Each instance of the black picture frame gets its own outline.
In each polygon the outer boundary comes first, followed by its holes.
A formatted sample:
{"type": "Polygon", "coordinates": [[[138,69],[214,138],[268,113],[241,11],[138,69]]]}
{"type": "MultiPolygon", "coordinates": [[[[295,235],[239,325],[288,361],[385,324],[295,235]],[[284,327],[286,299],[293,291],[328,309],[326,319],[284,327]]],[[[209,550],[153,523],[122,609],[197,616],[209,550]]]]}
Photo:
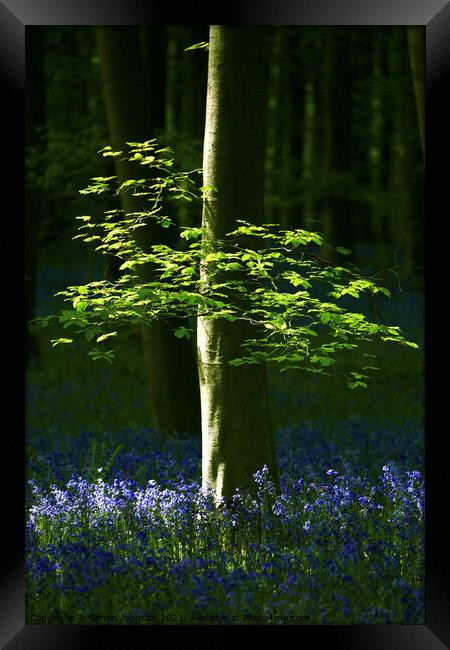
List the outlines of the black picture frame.
{"type": "MultiPolygon", "coordinates": [[[[4,120],[2,130],[4,170],[2,174],[2,206],[7,216],[1,238],[7,248],[19,250],[24,227],[24,198],[25,192],[24,149],[25,31],[31,25],[219,24],[316,25],[424,25],[426,30],[426,257],[426,416],[427,420],[425,477],[426,483],[426,625],[310,626],[264,627],[264,635],[294,634],[295,642],[306,645],[322,643],[326,647],[365,650],[431,650],[450,647],[450,587],[447,537],[444,527],[449,520],[448,493],[448,464],[444,446],[448,432],[444,429],[446,400],[431,385],[434,374],[441,364],[443,352],[436,343],[442,333],[429,317],[433,308],[433,290],[440,272],[432,273],[431,266],[449,257],[440,229],[444,226],[446,186],[448,172],[446,128],[449,113],[445,90],[449,88],[450,44],[450,5],[444,0],[232,0],[216,3],[204,11],[190,3],[182,5],[148,0],[0,0],[0,67],[2,78],[4,120]],[[435,425],[430,419],[436,413],[435,425]]],[[[3,541],[7,544],[3,554],[4,570],[0,585],[0,643],[9,650],[90,648],[111,642],[131,646],[155,640],[155,632],[164,633],[164,644],[180,639],[184,642],[217,634],[217,626],[178,627],[131,626],[47,626],[25,625],[24,512],[24,445],[23,422],[17,414],[23,413],[24,380],[17,353],[23,343],[23,318],[9,328],[3,339],[5,351],[11,350],[11,359],[2,376],[7,377],[4,412],[13,415],[11,424],[3,428],[3,470],[13,469],[4,486],[3,541]]],[[[8,280],[8,311],[21,315],[23,302],[20,281],[13,290],[8,280]]],[[[7,265],[7,278],[23,278],[20,254],[15,254],[7,265]]],[[[238,631],[243,639],[255,633],[255,626],[239,626],[238,631]]],[[[225,639],[234,634],[236,626],[221,626],[220,635],[225,639]]]]}

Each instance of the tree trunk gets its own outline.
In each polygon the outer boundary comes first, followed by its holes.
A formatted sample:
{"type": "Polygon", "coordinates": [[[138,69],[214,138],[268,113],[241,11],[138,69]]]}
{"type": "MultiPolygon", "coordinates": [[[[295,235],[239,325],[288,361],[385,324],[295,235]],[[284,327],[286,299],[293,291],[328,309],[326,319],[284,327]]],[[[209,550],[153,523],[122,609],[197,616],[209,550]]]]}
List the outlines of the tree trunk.
{"type": "MultiPolygon", "coordinates": [[[[352,80],[349,52],[350,33],[337,31],[326,27],[321,66],[321,79],[318,110],[318,119],[320,127],[317,145],[319,150],[321,169],[324,183],[323,196],[320,206],[320,218],[323,222],[323,230],[326,241],[334,246],[343,242],[350,243],[352,232],[352,215],[353,207],[349,195],[351,172],[350,154],[352,94],[352,80]]],[[[329,261],[338,261],[335,252],[324,247],[323,254],[329,261]]]]}
{"type": "MultiPolygon", "coordinates": [[[[26,148],[40,149],[45,146],[45,132],[41,134],[40,129],[45,129],[45,89],[43,33],[43,27],[32,27],[27,30],[26,47],[26,75],[27,81],[26,104],[26,148]]],[[[44,191],[40,188],[27,177],[26,190],[25,258],[26,318],[26,359],[28,363],[33,356],[38,356],[39,351],[36,340],[28,326],[29,321],[35,317],[36,283],[36,276],[38,245],[40,231],[39,223],[46,207],[47,199],[44,191]]]]}
{"type": "Polygon", "coordinates": [[[270,64],[268,85],[267,112],[266,121],[267,125],[266,138],[265,179],[265,220],[268,224],[278,220],[277,215],[278,210],[275,204],[278,190],[276,181],[279,151],[280,131],[280,99],[281,77],[281,62],[282,40],[281,28],[276,28],[273,32],[270,54],[270,64]]]}
{"type": "Polygon", "coordinates": [[[371,109],[370,136],[369,150],[370,176],[371,202],[371,231],[375,241],[379,244],[383,242],[384,223],[382,206],[380,199],[382,188],[382,150],[383,116],[381,90],[382,72],[382,57],[383,53],[382,49],[381,36],[379,29],[375,28],[374,42],[372,53],[372,71],[370,105],[371,109]]]}
{"type": "MultiPolygon", "coordinates": [[[[174,320],[169,323],[158,322],[142,328],[143,347],[153,424],[154,428],[165,434],[198,432],[200,428],[200,414],[197,378],[192,348],[189,344],[174,337],[172,330],[180,324],[174,320]]],[[[150,111],[151,107],[142,64],[140,44],[136,29],[125,27],[97,27],[97,33],[106,109],[112,146],[121,149],[126,141],[143,141],[153,137],[150,111]]],[[[153,223],[149,228],[141,229],[139,236],[145,238],[144,244],[166,242],[167,232],[153,223]]],[[[115,158],[116,172],[119,182],[136,177],[137,166],[127,161],[120,162],[115,158]]],[[[127,213],[142,209],[142,202],[129,194],[122,194],[122,207],[127,213]]],[[[157,69],[161,61],[152,61],[153,67],[157,69]]],[[[144,269],[144,277],[150,278],[144,269]]]]}
{"type": "Polygon", "coordinates": [[[423,26],[409,26],[407,28],[408,48],[414,88],[421,142],[423,159],[425,159],[425,94],[424,90],[425,68],[425,31],[423,26]]]}
{"type": "MultiPolygon", "coordinates": [[[[321,170],[326,183],[325,194],[321,202],[321,210],[320,219],[323,223],[322,230],[328,243],[336,244],[334,236],[335,230],[335,220],[333,219],[332,182],[333,156],[333,117],[332,90],[333,80],[332,76],[333,70],[333,57],[334,45],[332,32],[328,29],[325,35],[325,41],[323,49],[321,71],[322,75],[320,93],[321,104],[320,108],[321,114],[321,138],[320,142],[321,156],[321,170]]],[[[333,252],[325,249],[323,254],[327,255],[328,259],[332,258],[333,252]]]]}
{"type": "MultiPolygon", "coordinates": [[[[176,127],[179,155],[184,167],[188,169],[195,169],[201,167],[206,95],[206,72],[207,54],[203,51],[184,51],[192,44],[208,40],[208,33],[202,28],[196,28],[192,26],[182,26],[178,35],[178,44],[179,56],[177,61],[180,77],[177,89],[180,100],[178,123],[176,127]]],[[[197,205],[181,201],[178,208],[178,216],[181,225],[189,227],[198,226],[200,216],[197,205]]],[[[187,182],[184,186],[187,190],[187,182]]]]}
{"type": "Polygon", "coordinates": [[[178,48],[177,27],[172,26],[167,28],[167,39],[166,76],[166,91],[165,114],[165,129],[167,137],[169,141],[175,137],[177,128],[178,106],[177,101],[177,84],[179,80],[177,72],[177,52],[178,48]]]}
{"type": "Polygon", "coordinates": [[[412,266],[414,245],[413,228],[414,220],[412,216],[414,212],[411,200],[412,196],[410,164],[411,153],[409,144],[408,129],[408,124],[405,119],[405,110],[408,105],[404,75],[406,55],[405,27],[393,27],[391,32],[389,52],[389,64],[392,87],[394,88],[392,110],[392,132],[390,140],[390,168],[391,212],[389,221],[391,240],[395,246],[396,256],[399,251],[400,255],[397,260],[404,268],[406,273],[410,272],[412,266]]]}
{"type": "Polygon", "coordinates": [[[305,36],[301,36],[300,45],[300,49],[301,59],[305,61],[305,66],[303,108],[303,134],[301,187],[303,188],[303,208],[302,221],[304,229],[313,230],[316,226],[315,222],[314,203],[313,194],[312,190],[314,166],[314,155],[316,124],[316,103],[315,90],[314,67],[308,60],[307,46],[312,47],[312,42],[307,40],[305,32],[305,36]]]}
{"type": "Polygon", "coordinates": [[[147,108],[150,114],[150,126],[154,137],[158,137],[165,129],[166,93],[167,84],[165,56],[167,51],[167,30],[158,26],[139,26],[140,47],[142,62],[143,81],[147,92],[150,98],[150,104],[147,108]]]}
{"type": "MultiPolygon", "coordinates": [[[[181,95],[180,104],[179,130],[183,140],[189,145],[189,149],[193,149],[193,143],[202,142],[204,128],[206,84],[207,53],[203,51],[185,51],[187,47],[197,42],[208,40],[208,30],[203,26],[183,26],[183,30],[180,35],[181,47],[180,60],[180,67],[182,75],[179,91],[181,95]]],[[[190,167],[194,162],[192,158],[192,152],[187,151],[190,167]]]]}
{"type": "MultiPolygon", "coordinates": [[[[205,242],[212,244],[234,228],[236,219],[242,218],[255,223],[263,223],[264,201],[264,177],[267,31],[264,27],[211,26],[210,35],[206,118],[204,149],[204,185],[213,185],[219,192],[208,192],[203,209],[203,226],[206,232],[205,242]]],[[[199,316],[197,331],[202,420],[203,485],[212,487],[217,498],[229,498],[237,487],[253,492],[255,488],[253,474],[267,463],[271,475],[277,480],[278,474],[269,409],[266,367],[262,365],[231,367],[227,362],[242,354],[241,344],[249,337],[255,337],[255,330],[250,325],[218,319],[208,320],[199,316]]],[[[204,283],[208,284],[208,270],[202,272],[204,283]]]]}
{"type": "MultiPolygon", "coordinates": [[[[292,210],[291,204],[292,202],[292,136],[292,105],[290,69],[288,65],[283,77],[282,86],[283,118],[281,135],[282,139],[281,146],[281,167],[280,190],[282,199],[280,219],[280,224],[285,230],[291,226],[292,210]]],[[[289,51],[289,42],[285,33],[284,44],[284,48],[289,51]]]]}

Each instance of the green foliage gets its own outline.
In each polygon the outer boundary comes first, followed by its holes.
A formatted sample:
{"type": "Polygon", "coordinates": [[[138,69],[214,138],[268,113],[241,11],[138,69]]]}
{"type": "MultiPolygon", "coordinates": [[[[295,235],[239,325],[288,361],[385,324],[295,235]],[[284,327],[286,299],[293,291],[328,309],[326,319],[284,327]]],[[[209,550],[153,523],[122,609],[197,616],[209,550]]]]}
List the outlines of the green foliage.
{"type": "Polygon", "coordinates": [[[112,363],[115,357],[115,350],[104,350],[95,348],[87,354],[94,360],[103,359],[109,363],[112,363]]]}
{"type": "MultiPolygon", "coordinates": [[[[116,281],[97,281],[81,286],[70,286],[60,293],[73,307],[57,316],[64,329],[70,328],[90,341],[109,344],[121,327],[173,317],[195,317],[250,323],[255,335],[244,342],[241,356],[228,362],[235,366],[268,362],[276,364],[283,370],[300,369],[323,375],[338,366],[342,351],[355,350],[357,369],[343,372],[350,389],[367,387],[368,372],[377,368],[368,365],[359,348],[362,342],[379,340],[417,348],[415,343],[405,340],[399,327],[371,322],[362,314],[347,308],[341,301],[368,295],[373,299],[379,293],[390,295],[388,290],[364,276],[351,264],[346,267],[334,265],[323,256],[329,248],[345,256],[352,252],[347,249],[328,246],[320,233],[299,229],[282,230],[277,224],[255,225],[237,218],[237,227],[222,240],[212,240],[203,228],[177,227],[170,215],[161,213],[168,199],[200,202],[201,193],[218,191],[211,187],[198,188],[193,178],[200,170],[188,172],[177,171],[169,148],[159,148],[155,139],[142,143],[127,143],[129,153],[113,152],[109,146],[101,150],[102,155],[121,156],[151,171],[145,178],[127,181],[119,185],[115,176],[93,178],[83,194],[120,194],[126,192],[145,197],[146,210],[128,213],[118,210],[107,210],[102,221],[86,215],[80,216],[79,237],[101,254],[114,255],[122,260],[121,277],[116,281]],[[135,232],[149,221],[180,230],[180,247],[140,242],[135,232]]],[[[112,362],[114,351],[96,347],[89,355],[93,358],[112,362]]],[[[189,338],[192,330],[181,326],[174,331],[177,338],[189,338]]],[[[60,339],[53,344],[71,342],[71,339],[60,339]]]]}
{"type": "Polygon", "coordinates": [[[66,344],[73,343],[73,339],[65,338],[61,338],[52,340],[51,341],[53,345],[51,346],[54,347],[61,344],[66,344]]]}
{"type": "Polygon", "coordinates": [[[207,42],[202,41],[202,42],[197,43],[190,46],[184,49],[186,50],[183,51],[189,51],[201,49],[208,50],[209,48],[209,43],[207,42]]]}

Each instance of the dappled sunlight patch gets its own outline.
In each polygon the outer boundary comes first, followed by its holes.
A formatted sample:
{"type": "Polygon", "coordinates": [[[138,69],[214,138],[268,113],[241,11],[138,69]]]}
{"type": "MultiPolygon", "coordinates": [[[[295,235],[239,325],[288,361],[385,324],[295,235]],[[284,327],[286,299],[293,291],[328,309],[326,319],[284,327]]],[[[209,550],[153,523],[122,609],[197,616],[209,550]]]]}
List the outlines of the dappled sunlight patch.
{"type": "Polygon", "coordinates": [[[217,506],[212,495],[200,487],[198,440],[186,439],[168,443],[159,450],[136,433],[97,448],[89,436],[68,443],[64,449],[42,450],[39,456],[30,455],[29,468],[27,530],[28,616],[50,611],[74,613],[75,618],[91,613],[122,613],[145,612],[157,623],[162,612],[172,617],[165,622],[215,622],[213,616],[218,611],[229,617],[259,612],[267,624],[273,622],[272,614],[309,617],[308,623],[421,623],[423,619],[423,475],[408,462],[381,460],[376,449],[372,464],[364,465],[358,455],[349,456],[341,446],[321,440],[316,431],[316,445],[301,449],[302,432],[284,432],[279,435],[282,490],[277,496],[266,467],[256,473],[257,493],[252,498],[238,490],[230,503],[217,506]],[[64,462],[70,470],[57,481],[53,471],[64,474],[64,462]]]}

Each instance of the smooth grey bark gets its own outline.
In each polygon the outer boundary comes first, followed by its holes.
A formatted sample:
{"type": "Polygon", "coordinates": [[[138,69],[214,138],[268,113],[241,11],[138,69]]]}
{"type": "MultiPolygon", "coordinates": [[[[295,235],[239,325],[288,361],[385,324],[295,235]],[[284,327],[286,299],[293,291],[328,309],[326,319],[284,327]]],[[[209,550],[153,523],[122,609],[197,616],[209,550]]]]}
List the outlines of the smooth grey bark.
{"type": "MultiPolygon", "coordinates": [[[[179,320],[168,323],[157,321],[149,326],[143,326],[141,331],[151,412],[154,428],[165,434],[184,433],[198,433],[200,426],[199,394],[194,352],[189,344],[174,337],[172,329],[182,324],[179,320]]],[[[141,57],[141,45],[136,28],[120,27],[96,27],[106,111],[112,146],[121,150],[125,141],[144,141],[153,137],[153,132],[150,99],[141,57]]],[[[139,232],[139,242],[146,247],[153,243],[166,243],[167,234],[165,230],[153,224],[139,232]]],[[[119,182],[136,177],[137,168],[135,164],[115,158],[115,165],[119,182]]],[[[141,201],[130,194],[121,194],[122,207],[127,213],[144,208],[141,201]]],[[[143,279],[153,279],[144,268],[143,279]]]]}
{"type": "MultiPolygon", "coordinates": [[[[204,241],[212,245],[233,229],[238,218],[261,224],[264,219],[264,176],[267,28],[261,27],[210,26],[206,119],[204,149],[204,185],[213,185],[218,191],[208,193],[203,206],[204,241]]],[[[265,464],[276,481],[278,473],[269,408],[266,367],[262,365],[232,367],[227,362],[242,355],[241,345],[246,338],[258,336],[255,328],[246,323],[199,317],[198,319],[197,334],[202,421],[202,472],[203,486],[213,488],[217,498],[228,499],[237,487],[253,492],[255,488],[253,474],[265,464]]],[[[208,269],[202,269],[202,279],[207,287],[209,280],[208,269]]]]}

